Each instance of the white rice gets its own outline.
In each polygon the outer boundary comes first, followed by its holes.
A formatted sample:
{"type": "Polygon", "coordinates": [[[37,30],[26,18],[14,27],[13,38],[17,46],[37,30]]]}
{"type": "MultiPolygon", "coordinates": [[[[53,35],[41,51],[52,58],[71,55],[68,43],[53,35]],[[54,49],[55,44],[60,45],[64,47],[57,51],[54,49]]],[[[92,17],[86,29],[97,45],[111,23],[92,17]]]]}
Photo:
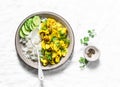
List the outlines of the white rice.
{"type": "Polygon", "coordinates": [[[36,34],[33,35],[34,30],[33,31],[31,31],[31,33],[25,39],[20,39],[20,41],[24,45],[22,46],[22,50],[24,54],[26,56],[26,58],[33,60],[33,61],[37,61],[39,59],[37,58],[37,49],[35,48],[38,47],[38,49],[41,49],[41,45],[40,45],[40,37],[36,34]],[[36,45],[36,47],[34,45],[36,45]],[[32,40],[32,43],[31,40],[32,40]],[[33,44],[35,44],[33,45],[33,44]]]}

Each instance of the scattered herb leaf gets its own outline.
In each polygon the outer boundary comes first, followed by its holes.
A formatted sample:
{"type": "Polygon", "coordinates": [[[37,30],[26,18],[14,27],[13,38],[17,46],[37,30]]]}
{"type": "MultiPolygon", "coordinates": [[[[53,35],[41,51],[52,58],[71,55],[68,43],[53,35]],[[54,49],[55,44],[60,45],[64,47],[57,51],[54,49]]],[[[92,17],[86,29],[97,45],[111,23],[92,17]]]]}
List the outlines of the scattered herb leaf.
{"type": "Polygon", "coordinates": [[[95,30],[94,29],[92,30],[88,30],[89,37],[94,38],[94,37],[96,34],[95,35],[95,30]]]}
{"type": "Polygon", "coordinates": [[[79,61],[81,65],[80,68],[83,69],[88,63],[88,62],[84,57],[80,57],[79,61]]]}
{"type": "Polygon", "coordinates": [[[84,57],[80,57],[79,62],[85,64],[89,63],[88,62],[84,57]]]}
{"type": "Polygon", "coordinates": [[[90,39],[91,38],[95,38],[93,37],[97,34],[95,34],[95,30],[88,30],[88,36],[83,37],[85,38],[80,39],[81,44],[84,44],[85,46],[89,44],[88,43],[90,39]]]}

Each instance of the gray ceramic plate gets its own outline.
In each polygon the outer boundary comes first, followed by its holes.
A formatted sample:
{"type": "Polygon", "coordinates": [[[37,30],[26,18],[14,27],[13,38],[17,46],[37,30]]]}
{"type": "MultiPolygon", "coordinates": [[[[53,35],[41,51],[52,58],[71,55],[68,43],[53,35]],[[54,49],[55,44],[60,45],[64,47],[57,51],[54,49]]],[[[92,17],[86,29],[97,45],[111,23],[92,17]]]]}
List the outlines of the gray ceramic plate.
{"type": "Polygon", "coordinates": [[[64,64],[69,60],[71,55],[72,55],[74,47],[74,35],[71,27],[68,23],[64,18],[60,16],[55,13],[51,12],[40,12],[32,14],[23,20],[19,26],[16,32],[15,39],[15,45],[18,56],[28,65],[32,67],[37,69],[38,67],[37,62],[35,62],[29,59],[25,58],[25,56],[22,51],[21,46],[23,45],[19,42],[20,38],[19,35],[19,31],[21,27],[25,21],[33,16],[37,15],[41,17],[44,17],[49,18],[47,17],[53,18],[61,23],[66,27],[67,27],[68,31],[68,36],[70,39],[70,45],[69,46],[67,55],[63,58],[61,59],[60,63],[59,63],[55,65],[51,65],[44,67],[43,65],[42,68],[44,70],[50,70],[55,69],[60,67],[64,64]]]}

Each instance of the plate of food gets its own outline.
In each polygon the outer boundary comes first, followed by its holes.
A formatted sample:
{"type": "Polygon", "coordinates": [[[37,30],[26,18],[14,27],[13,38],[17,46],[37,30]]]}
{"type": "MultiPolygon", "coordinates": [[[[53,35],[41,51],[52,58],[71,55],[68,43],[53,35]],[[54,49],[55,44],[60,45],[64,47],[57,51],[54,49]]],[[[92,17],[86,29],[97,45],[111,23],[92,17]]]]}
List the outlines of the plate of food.
{"type": "Polygon", "coordinates": [[[40,48],[39,52],[40,56],[39,56],[41,64],[42,64],[42,70],[50,70],[55,69],[65,64],[70,58],[73,52],[74,48],[74,35],[71,27],[67,21],[64,18],[57,14],[52,12],[39,12],[30,15],[23,20],[18,27],[17,31],[16,32],[15,39],[15,43],[16,51],[19,57],[28,65],[32,67],[37,69],[38,67],[37,59],[37,55],[35,47],[32,45],[31,40],[31,39],[33,40],[34,38],[34,43],[38,44],[39,49],[40,48]],[[33,34],[33,33],[36,29],[37,31],[38,32],[33,34]],[[39,38],[39,43],[38,41],[39,38]]]}

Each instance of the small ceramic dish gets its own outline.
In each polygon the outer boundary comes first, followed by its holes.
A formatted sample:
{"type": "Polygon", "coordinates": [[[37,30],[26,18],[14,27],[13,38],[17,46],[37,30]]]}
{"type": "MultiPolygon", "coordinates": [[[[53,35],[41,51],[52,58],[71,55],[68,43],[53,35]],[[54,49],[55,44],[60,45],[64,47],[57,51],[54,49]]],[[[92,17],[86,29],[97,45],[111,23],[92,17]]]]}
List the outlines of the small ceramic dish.
{"type": "Polygon", "coordinates": [[[84,51],[84,57],[89,61],[94,61],[98,60],[100,56],[100,52],[99,49],[94,46],[87,46],[84,51]]]}

